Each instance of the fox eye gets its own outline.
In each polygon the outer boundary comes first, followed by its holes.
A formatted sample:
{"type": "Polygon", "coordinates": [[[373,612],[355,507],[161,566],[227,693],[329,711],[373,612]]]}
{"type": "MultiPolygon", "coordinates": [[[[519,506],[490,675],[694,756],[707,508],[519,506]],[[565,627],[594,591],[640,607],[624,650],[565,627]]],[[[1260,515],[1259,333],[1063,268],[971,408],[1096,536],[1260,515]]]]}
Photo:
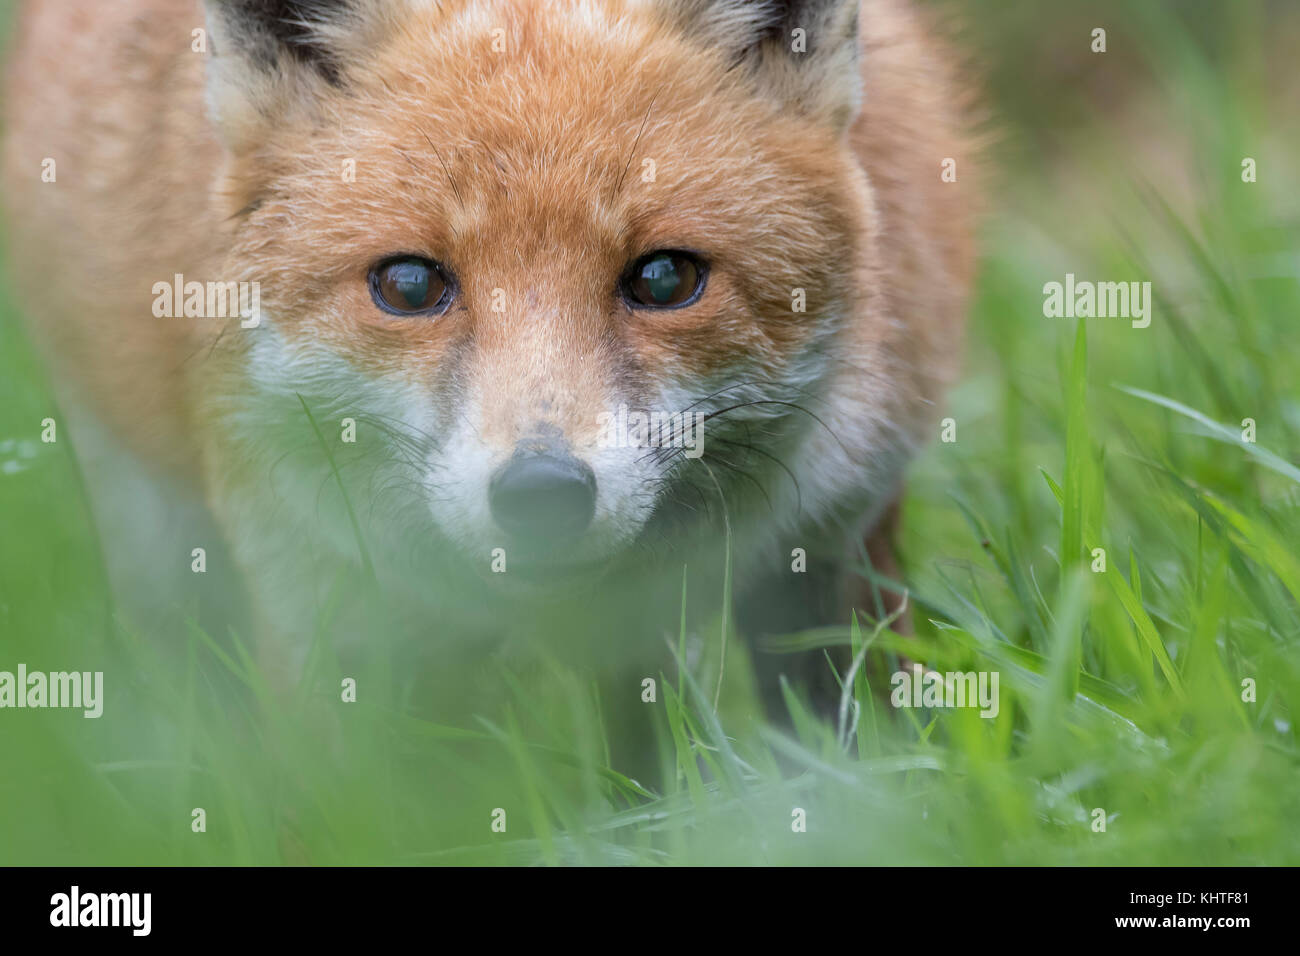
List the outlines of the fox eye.
{"type": "Polygon", "coordinates": [[[401,315],[436,314],[444,310],[451,297],[451,285],[441,267],[434,261],[418,257],[401,257],[383,261],[370,270],[370,285],[373,299],[380,308],[388,312],[401,315]]]}
{"type": "Polygon", "coordinates": [[[625,297],[637,305],[655,308],[673,308],[688,304],[696,299],[703,288],[706,268],[698,258],[689,253],[673,251],[656,251],[640,258],[633,265],[623,284],[625,297]]]}

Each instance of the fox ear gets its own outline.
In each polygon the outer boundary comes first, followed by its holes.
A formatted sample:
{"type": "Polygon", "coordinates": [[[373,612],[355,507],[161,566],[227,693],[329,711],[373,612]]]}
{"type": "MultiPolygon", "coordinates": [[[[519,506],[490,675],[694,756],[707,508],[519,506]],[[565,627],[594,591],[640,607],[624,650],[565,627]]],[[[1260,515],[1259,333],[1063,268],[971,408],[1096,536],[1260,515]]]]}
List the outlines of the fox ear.
{"type": "Polygon", "coordinates": [[[862,97],[858,60],[858,11],[861,0],[657,0],[667,13],[691,35],[725,51],[738,67],[748,70],[765,94],[818,118],[842,132],[857,115],[862,97]]]}
{"type": "Polygon", "coordinates": [[[347,47],[364,25],[353,0],[204,0],[211,43],[207,85],[208,106],[219,132],[229,148],[237,154],[256,142],[264,128],[310,106],[324,88],[343,85],[347,47]]]}

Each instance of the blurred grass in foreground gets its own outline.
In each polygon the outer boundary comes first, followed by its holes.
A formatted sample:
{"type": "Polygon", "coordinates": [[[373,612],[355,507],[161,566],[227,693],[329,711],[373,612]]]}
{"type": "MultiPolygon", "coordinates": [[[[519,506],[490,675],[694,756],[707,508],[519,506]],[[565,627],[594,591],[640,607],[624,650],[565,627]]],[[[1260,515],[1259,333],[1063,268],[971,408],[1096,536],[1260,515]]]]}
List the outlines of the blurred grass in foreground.
{"type": "MultiPolygon", "coordinates": [[[[260,698],[262,683],[235,641],[193,629],[161,640],[135,633],[115,616],[69,443],[39,444],[39,421],[55,413],[46,377],[5,297],[0,309],[0,667],[100,669],[130,678],[107,682],[111,720],[85,720],[73,711],[6,711],[0,719],[0,863],[1102,863],[1125,864],[1300,863],[1300,789],[1295,718],[1300,695],[1300,412],[1295,321],[1300,312],[1300,200],[1293,158],[1300,143],[1293,103],[1271,78],[1300,24],[1269,3],[1131,4],[1010,4],[964,3],[973,58],[986,68],[998,130],[983,273],[970,334],[968,373],[949,401],[958,441],[933,446],[913,473],[905,513],[905,558],[917,638],[850,628],[830,637],[871,645],[854,686],[858,731],[847,739],[796,710],[794,736],[754,727],[741,647],[732,636],[718,713],[711,707],[721,648],[716,626],[690,669],[664,674],[654,708],[669,785],[651,794],[608,767],[600,704],[583,673],[556,663],[543,675],[497,674],[511,705],[455,728],[427,723],[401,704],[407,684],[352,704],[337,740],[323,742],[304,702],[260,698]],[[1002,713],[985,721],[973,710],[892,710],[881,690],[900,653],[940,670],[999,670],[1002,713]],[[1148,330],[1119,319],[1044,319],[1042,286],[1070,272],[1082,279],[1151,280],[1157,304],[1148,330]],[[1108,27],[1108,53],[1086,52],[1091,26],[1108,27]],[[190,833],[190,808],[207,810],[207,833],[190,833]],[[1244,156],[1258,160],[1258,183],[1241,182],[1244,156]],[[507,809],[507,833],[490,831],[495,807],[507,809]],[[807,833],[791,832],[793,808],[807,811],[807,833]],[[1240,441],[1244,418],[1256,421],[1257,444],[1240,441]],[[1255,702],[1241,700],[1245,678],[1257,682],[1255,702]],[[1106,571],[1094,572],[1093,548],[1105,549],[1106,571]],[[1108,819],[1104,834],[1091,828],[1096,808],[1108,819]]],[[[321,688],[338,687],[324,648],[321,688]]]]}

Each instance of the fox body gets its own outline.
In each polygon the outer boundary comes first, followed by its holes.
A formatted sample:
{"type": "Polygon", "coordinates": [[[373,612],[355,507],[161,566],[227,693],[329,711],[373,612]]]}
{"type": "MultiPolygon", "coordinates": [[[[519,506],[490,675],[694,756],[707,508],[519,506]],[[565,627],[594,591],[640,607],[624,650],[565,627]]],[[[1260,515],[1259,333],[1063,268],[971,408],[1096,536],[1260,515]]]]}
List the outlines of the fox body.
{"type": "MultiPolygon", "coordinates": [[[[692,595],[711,597],[730,548],[740,626],[749,632],[845,622],[858,597],[848,570],[866,538],[878,544],[907,459],[931,432],[954,365],[972,267],[967,178],[942,175],[946,160],[966,172],[959,94],[943,51],[899,0],[207,0],[55,0],[22,7],[7,75],[5,171],[11,267],[35,332],[76,405],[174,494],[191,488],[213,518],[250,593],[263,653],[294,672],[329,597],[355,573],[374,574],[409,639],[426,647],[535,636],[548,621],[609,648],[676,627],[683,564],[690,564],[692,595]],[[193,281],[256,284],[242,315],[187,316],[171,290],[193,281]]],[[[375,639],[362,615],[345,629],[360,647],[375,639]]],[[[166,559],[186,566],[189,546],[166,559]]]]}

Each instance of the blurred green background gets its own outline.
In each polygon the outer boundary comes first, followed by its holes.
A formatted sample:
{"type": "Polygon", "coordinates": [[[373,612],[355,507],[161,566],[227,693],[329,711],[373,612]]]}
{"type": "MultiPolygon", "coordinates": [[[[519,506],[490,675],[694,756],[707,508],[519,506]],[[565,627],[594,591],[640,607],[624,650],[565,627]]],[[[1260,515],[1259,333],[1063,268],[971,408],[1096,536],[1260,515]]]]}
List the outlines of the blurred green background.
{"type": "Polygon", "coordinates": [[[46,371],[26,338],[11,298],[0,289],[0,668],[109,670],[108,718],[87,721],[74,711],[0,711],[0,863],[612,863],[1203,864],[1300,863],[1300,781],[1295,720],[1300,696],[1300,346],[1300,190],[1297,181],[1300,10],[1294,3],[975,0],[926,4],[955,36],[970,85],[985,89],[989,212],[965,375],[948,403],[958,440],[933,445],[913,471],[904,513],[904,562],[917,638],[863,629],[851,637],[873,642],[853,692],[861,717],[849,740],[796,709],[793,733],[759,727],[735,635],[715,712],[722,625],[698,631],[704,647],[686,670],[665,675],[654,710],[666,775],[651,791],[609,768],[605,721],[587,674],[556,662],[543,677],[500,671],[505,703],[453,726],[431,723],[404,706],[363,697],[329,746],[303,706],[259,698],[259,680],[232,635],[139,633],[123,621],[108,590],[70,437],[41,445],[40,420],[56,412],[46,371]],[[892,710],[881,688],[900,651],[941,670],[999,670],[1003,709],[995,721],[966,710],[892,710]],[[1045,319],[1042,286],[1072,273],[1082,279],[1151,281],[1156,301],[1152,326],[1134,330],[1125,319],[1045,319]],[[207,810],[207,833],[191,832],[191,808],[207,810]],[[1094,27],[1107,29],[1107,52],[1090,52],[1094,27]],[[807,811],[807,833],[792,832],[793,809],[807,811]],[[1242,182],[1244,158],[1257,161],[1257,182],[1242,182]],[[507,811],[506,833],[490,830],[496,807],[507,811]],[[1256,422],[1256,442],[1242,442],[1243,419],[1256,422]],[[1093,571],[1095,547],[1106,549],[1106,570],[1093,571]]]}

